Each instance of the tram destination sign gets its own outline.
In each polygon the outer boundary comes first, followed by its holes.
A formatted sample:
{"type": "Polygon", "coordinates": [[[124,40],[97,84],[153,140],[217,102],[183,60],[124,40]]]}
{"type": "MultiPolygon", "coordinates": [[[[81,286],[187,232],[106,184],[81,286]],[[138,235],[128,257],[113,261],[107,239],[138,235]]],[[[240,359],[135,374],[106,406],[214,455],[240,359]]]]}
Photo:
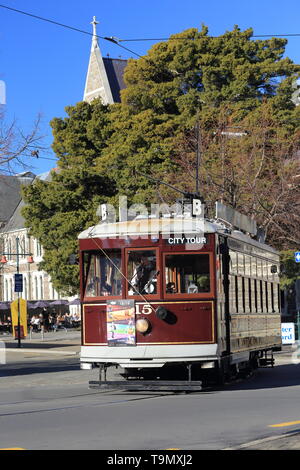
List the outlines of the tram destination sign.
{"type": "Polygon", "coordinates": [[[194,244],[205,244],[207,243],[207,239],[206,237],[196,236],[187,237],[183,236],[182,237],[176,236],[178,237],[170,237],[167,239],[167,243],[171,245],[175,245],[194,244]]]}

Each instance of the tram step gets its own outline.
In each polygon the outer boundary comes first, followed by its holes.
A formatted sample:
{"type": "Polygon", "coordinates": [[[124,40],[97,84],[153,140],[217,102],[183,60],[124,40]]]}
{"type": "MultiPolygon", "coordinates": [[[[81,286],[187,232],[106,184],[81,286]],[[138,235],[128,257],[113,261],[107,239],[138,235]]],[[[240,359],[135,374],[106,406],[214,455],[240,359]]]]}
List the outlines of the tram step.
{"type": "Polygon", "coordinates": [[[202,381],[157,381],[132,380],[128,381],[89,381],[89,388],[94,389],[107,389],[116,388],[126,390],[149,390],[172,391],[202,391],[202,381]]]}

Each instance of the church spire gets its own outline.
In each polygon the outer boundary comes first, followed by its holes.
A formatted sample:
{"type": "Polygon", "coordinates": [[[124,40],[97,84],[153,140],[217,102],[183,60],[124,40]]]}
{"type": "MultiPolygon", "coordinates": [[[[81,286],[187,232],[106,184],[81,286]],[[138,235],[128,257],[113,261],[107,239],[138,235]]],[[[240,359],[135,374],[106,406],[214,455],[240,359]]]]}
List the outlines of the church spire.
{"type": "Polygon", "coordinates": [[[83,100],[89,102],[96,98],[100,97],[104,105],[105,104],[110,104],[114,103],[112,92],[107,73],[101,53],[98,43],[97,28],[97,24],[99,24],[94,15],[93,20],[90,24],[92,24],[93,28],[92,44],[88,69],[86,80],[83,100]]]}

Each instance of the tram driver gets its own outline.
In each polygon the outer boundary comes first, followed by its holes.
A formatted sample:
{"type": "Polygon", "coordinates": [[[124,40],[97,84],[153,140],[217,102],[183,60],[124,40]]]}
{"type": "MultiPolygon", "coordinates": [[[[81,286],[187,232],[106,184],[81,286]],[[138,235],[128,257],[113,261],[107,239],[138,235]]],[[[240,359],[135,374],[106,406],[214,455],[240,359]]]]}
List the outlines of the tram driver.
{"type": "Polygon", "coordinates": [[[130,283],[135,289],[130,289],[129,294],[132,295],[136,292],[133,290],[135,290],[142,294],[146,293],[151,294],[156,293],[156,277],[157,273],[156,268],[156,262],[154,257],[146,252],[140,256],[140,260],[135,269],[130,283]]]}

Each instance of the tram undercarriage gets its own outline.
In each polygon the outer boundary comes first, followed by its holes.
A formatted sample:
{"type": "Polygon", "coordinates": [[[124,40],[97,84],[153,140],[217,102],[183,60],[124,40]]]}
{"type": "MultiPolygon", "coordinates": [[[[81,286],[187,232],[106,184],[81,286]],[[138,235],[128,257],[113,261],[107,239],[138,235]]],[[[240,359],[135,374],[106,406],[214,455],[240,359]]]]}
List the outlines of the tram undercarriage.
{"type": "Polygon", "coordinates": [[[108,389],[136,390],[187,391],[185,392],[199,391],[214,386],[220,386],[233,381],[239,378],[244,378],[249,377],[258,367],[274,367],[273,348],[249,352],[248,360],[240,361],[232,355],[230,356],[224,356],[218,359],[210,361],[176,362],[167,363],[161,367],[133,367],[123,368],[118,372],[121,380],[107,380],[107,371],[111,368],[119,369],[120,365],[116,363],[94,363],[93,366],[99,368],[99,380],[89,382],[89,388],[108,389]]]}

